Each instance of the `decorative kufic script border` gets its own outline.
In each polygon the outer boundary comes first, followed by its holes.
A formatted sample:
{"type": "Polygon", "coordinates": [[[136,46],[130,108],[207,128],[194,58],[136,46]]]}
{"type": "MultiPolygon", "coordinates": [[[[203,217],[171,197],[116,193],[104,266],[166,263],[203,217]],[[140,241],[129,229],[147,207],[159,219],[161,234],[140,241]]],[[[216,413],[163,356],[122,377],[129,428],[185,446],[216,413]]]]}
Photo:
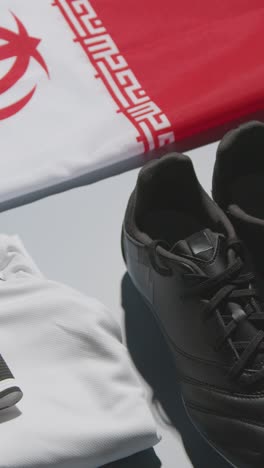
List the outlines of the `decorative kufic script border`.
{"type": "Polygon", "coordinates": [[[118,111],[123,113],[127,117],[137,130],[138,134],[137,140],[143,143],[145,152],[155,149],[175,141],[174,133],[170,122],[167,117],[162,111],[150,98],[142,87],[115,43],[107,32],[101,20],[88,0],[53,0],[53,5],[58,7],[74,34],[74,41],[79,43],[91,62],[97,73],[96,77],[101,79],[118,106],[118,111]]]}

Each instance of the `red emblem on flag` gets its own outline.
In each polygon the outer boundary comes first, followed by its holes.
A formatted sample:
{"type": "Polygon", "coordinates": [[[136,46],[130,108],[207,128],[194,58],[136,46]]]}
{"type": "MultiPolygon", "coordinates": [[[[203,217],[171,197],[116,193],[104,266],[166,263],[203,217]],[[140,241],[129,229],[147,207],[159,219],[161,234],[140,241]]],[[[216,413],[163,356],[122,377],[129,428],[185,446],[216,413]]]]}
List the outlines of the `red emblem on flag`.
{"type": "MultiPolygon", "coordinates": [[[[19,19],[14,15],[13,15],[17,25],[18,31],[16,32],[0,27],[0,39],[6,42],[0,46],[0,60],[15,58],[15,60],[8,72],[0,79],[0,96],[11,88],[23,77],[27,70],[31,59],[36,60],[49,77],[49,72],[46,64],[43,58],[37,49],[38,46],[41,40],[37,38],[29,36],[29,35],[26,29],[19,19]]],[[[17,101],[12,103],[8,106],[0,109],[0,120],[10,117],[20,111],[30,100],[36,91],[37,85],[35,85],[27,94],[17,101]]]]}

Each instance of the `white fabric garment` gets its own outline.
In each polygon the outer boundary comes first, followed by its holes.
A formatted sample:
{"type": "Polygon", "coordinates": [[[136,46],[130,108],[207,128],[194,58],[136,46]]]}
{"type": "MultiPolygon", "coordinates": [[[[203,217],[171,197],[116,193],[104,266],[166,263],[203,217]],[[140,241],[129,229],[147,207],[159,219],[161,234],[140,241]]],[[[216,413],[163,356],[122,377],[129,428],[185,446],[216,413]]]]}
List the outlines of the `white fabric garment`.
{"type": "Polygon", "coordinates": [[[0,235],[0,270],[1,274],[0,289],[0,352],[4,356],[24,394],[17,407],[0,411],[0,468],[52,467],[96,468],[153,446],[158,440],[153,419],[129,360],[126,349],[121,342],[120,329],[108,311],[97,300],[86,297],[66,286],[46,279],[38,269],[17,237],[0,235]]]}

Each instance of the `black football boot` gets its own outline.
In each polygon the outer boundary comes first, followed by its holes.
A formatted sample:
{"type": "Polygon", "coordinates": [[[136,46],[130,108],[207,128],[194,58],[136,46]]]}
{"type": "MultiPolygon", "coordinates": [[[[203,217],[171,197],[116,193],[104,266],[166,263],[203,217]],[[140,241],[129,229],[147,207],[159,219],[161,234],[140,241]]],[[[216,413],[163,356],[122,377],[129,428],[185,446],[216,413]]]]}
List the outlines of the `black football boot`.
{"type": "Polygon", "coordinates": [[[218,148],[213,178],[213,197],[226,213],[235,227],[237,234],[244,242],[261,277],[264,279],[264,123],[254,121],[242,125],[236,129],[228,132],[222,140],[218,148]]]}
{"type": "Polygon", "coordinates": [[[122,229],[122,250],[130,277],[157,320],[173,355],[180,380],[184,404],[193,424],[214,448],[235,467],[264,468],[264,315],[255,285],[255,278],[246,263],[243,247],[226,215],[206,193],[197,180],[191,160],[186,156],[174,153],[149,163],[139,173],[137,184],[129,200],[122,229]]]}

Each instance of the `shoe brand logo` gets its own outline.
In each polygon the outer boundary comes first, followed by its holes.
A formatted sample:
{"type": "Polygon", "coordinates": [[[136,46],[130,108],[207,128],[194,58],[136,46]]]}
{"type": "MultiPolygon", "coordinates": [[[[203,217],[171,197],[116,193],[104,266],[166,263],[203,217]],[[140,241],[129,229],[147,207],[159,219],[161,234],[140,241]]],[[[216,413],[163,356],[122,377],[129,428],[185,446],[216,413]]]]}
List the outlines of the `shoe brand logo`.
{"type": "MultiPolygon", "coordinates": [[[[0,74],[0,97],[5,95],[25,74],[28,70],[31,59],[34,59],[42,68],[49,77],[49,72],[46,64],[43,58],[37,49],[38,46],[41,41],[40,39],[30,36],[21,21],[13,14],[14,19],[17,27],[17,32],[1,27],[0,28],[0,62],[12,58],[12,64],[8,71],[2,76],[0,74]]],[[[34,85],[30,91],[21,98],[3,107],[0,107],[0,120],[6,119],[12,116],[24,108],[31,99],[36,91],[37,85],[34,85]]]]}

